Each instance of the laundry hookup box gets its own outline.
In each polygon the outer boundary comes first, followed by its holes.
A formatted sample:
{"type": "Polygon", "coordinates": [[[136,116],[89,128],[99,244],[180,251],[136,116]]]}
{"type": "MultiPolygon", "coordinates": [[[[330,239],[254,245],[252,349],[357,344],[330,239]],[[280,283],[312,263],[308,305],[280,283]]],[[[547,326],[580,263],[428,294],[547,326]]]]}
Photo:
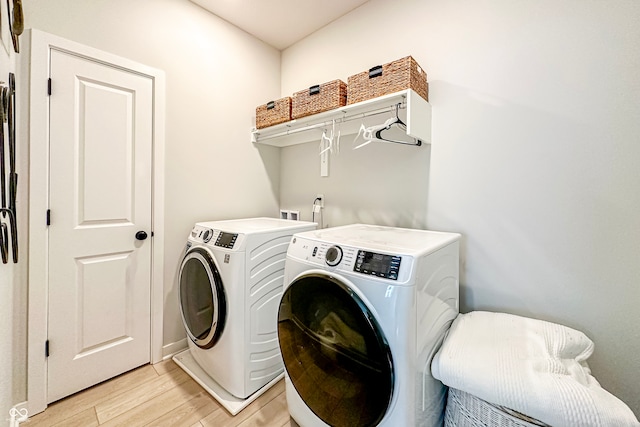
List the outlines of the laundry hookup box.
{"type": "Polygon", "coordinates": [[[271,101],[257,107],[256,110],[256,128],[260,129],[282,123],[286,122],[291,120],[292,101],[291,97],[285,97],[274,101],[271,101]]]}
{"type": "Polygon", "coordinates": [[[335,80],[318,85],[315,85],[303,90],[294,93],[292,103],[292,118],[296,119],[338,108],[346,105],[347,95],[347,84],[341,80],[335,80]]]}
{"type": "Polygon", "coordinates": [[[347,104],[352,104],[374,98],[408,89],[412,89],[423,98],[428,101],[428,90],[427,75],[423,68],[417,63],[413,57],[408,56],[389,63],[372,67],[368,70],[348,77],[347,84],[348,89],[347,94],[347,104]]]}

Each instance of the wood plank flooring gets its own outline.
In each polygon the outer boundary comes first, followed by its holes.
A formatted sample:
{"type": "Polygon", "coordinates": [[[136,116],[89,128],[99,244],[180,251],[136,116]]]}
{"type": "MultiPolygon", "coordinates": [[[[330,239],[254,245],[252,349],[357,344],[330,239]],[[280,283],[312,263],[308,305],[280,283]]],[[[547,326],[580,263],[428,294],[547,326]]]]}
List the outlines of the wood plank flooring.
{"type": "Polygon", "coordinates": [[[51,404],[44,412],[31,417],[25,425],[32,427],[42,426],[87,427],[99,426],[208,427],[298,427],[288,414],[285,396],[283,379],[235,416],[231,416],[221,405],[187,374],[170,359],[154,365],[146,365],[51,404]]]}

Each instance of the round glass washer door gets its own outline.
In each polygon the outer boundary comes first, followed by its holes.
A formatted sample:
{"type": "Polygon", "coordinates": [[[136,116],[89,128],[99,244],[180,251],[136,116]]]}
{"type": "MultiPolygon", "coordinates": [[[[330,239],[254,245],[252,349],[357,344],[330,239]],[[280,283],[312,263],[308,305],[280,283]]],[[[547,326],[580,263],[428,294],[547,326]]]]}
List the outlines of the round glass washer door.
{"type": "Polygon", "coordinates": [[[179,297],[181,314],[186,331],[191,341],[201,348],[206,349],[212,348],[218,340],[223,331],[226,317],[226,302],[223,284],[217,267],[212,255],[207,249],[199,247],[189,249],[184,257],[179,270],[179,297]]]}
{"type": "Polygon", "coordinates": [[[393,395],[394,375],[391,351],[379,325],[361,298],[341,281],[331,276],[320,274],[308,274],[298,277],[284,292],[278,314],[278,337],[286,371],[297,392],[309,408],[325,423],[335,427],[348,426],[376,426],[382,420],[388,409],[393,395]]]}

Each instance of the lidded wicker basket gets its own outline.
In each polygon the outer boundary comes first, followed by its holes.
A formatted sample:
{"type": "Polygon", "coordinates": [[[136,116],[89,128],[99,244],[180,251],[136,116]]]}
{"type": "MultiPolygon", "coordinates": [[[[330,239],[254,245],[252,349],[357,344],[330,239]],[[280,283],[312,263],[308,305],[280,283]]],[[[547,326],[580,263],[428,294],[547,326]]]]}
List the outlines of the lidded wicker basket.
{"type": "Polygon", "coordinates": [[[413,57],[408,56],[383,65],[372,67],[369,71],[365,71],[348,77],[348,90],[347,103],[351,104],[408,89],[412,89],[428,102],[428,86],[426,73],[418,64],[413,57]]]}
{"type": "Polygon", "coordinates": [[[334,80],[329,82],[313,86],[307,89],[293,93],[292,108],[292,118],[296,119],[345,106],[347,98],[347,85],[341,80],[334,80]]]}
{"type": "Polygon", "coordinates": [[[256,108],[256,128],[259,129],[289,121],[291,120],[291,109],[292,101],[290,96],[273,101],[271,101],[266,104],[261,105],[256,108]]]}

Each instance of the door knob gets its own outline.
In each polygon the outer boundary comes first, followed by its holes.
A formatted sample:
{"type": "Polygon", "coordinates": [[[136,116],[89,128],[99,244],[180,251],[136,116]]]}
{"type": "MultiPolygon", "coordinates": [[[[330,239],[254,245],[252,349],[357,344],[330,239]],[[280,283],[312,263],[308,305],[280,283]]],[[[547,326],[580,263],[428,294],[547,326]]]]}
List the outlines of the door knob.
{"type": "Polygon", "coordinates": [[[144,231],[138,231],[135,235],[136,239],[139,240],[145,240],[148,236],[146,232],[144,231]]]}

